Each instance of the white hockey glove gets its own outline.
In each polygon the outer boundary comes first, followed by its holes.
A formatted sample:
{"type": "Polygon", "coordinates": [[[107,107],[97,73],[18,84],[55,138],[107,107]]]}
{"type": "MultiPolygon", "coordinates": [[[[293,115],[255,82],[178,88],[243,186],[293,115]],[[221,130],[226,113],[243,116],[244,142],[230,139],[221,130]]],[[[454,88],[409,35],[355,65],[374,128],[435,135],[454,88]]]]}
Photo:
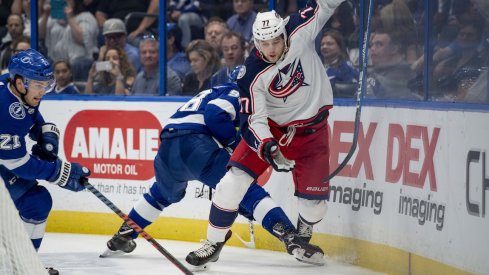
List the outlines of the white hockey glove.
{"type": "Polygon", "coordinates": [[[295,165],[295,161],[285,158],[281,152],[277,142],[274,139],[265,143],[263,147],[263,150],[262,154],[264,158],[273,168],[275,170],[279,172],[287,172],[292,171],[295,165]]]}

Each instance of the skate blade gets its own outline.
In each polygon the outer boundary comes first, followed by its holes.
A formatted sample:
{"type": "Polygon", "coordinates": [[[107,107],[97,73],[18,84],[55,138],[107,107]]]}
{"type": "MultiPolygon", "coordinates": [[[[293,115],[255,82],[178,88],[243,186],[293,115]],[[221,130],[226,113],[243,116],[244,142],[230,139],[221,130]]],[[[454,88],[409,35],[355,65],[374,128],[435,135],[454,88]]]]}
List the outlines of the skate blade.
{"type": "Polygon", "coordinates": [[[99,255],[100,258],[104,258],[116,256],[120,256],[126,254],[126,253],[120,250],[114,251],[111,250],[107,248],[106,250],[99,255]]]}
{"type": "Polygon", "coordinates": [[[302,249],[297,249],[292,253],[294,253],[294,257],[299,261],[308,264],[319,266],[323,266],[327,263],[324,257],[324,254],[317,252],[309,257],[305,256],[304,253],[305,251],[302,249]]]}
{"type": "Polygon", "coordinates": [[[187,263],[186,265],[188,269],[192,272],[201,272],[208,271],[210,269],[210,265],[208,263],[203,265],[197,266],[192,265],[187,263]]]}

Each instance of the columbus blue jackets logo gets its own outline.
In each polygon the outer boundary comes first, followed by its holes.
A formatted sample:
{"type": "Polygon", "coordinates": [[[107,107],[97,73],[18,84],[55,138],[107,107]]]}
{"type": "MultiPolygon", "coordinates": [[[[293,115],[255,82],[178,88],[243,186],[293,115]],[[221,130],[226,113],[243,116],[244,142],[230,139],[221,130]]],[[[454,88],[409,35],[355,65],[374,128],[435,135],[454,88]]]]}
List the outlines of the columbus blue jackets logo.
{"type": "Polygon", "coordinates": [[[303,71],[301,61],[296,59],[291,63],[280,69],[278,73],[272,80],[269,87],[269,91],[271,95],[277,98],[285,98],[293,93],[302,86],[308,86],[310,85],[304,82],[305,77],[303,71]]]}
{"type": "Polygon", "coordinates": [[[15,119],[20,119],[18,120],[25,118],[26,114],[24,109],[21,103],[17,102],[13,102],[9,107],[9,112],[11,116],[15,119]]]}

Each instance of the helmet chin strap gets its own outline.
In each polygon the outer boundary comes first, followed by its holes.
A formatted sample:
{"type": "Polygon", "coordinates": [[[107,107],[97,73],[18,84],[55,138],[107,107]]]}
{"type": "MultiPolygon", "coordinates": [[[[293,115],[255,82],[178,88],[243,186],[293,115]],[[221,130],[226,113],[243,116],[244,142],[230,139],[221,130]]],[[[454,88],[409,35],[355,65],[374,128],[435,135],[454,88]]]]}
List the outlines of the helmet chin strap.
{"type": "Polygon", "coordinates": [[[17,76],[14,80],[13,87],[20,96],[21,99],[23,104],[33,108],[35,107],[27,103],[26,99],[25,98],[25,97],[28,93],[28,88],[25,88],[25,93],[21,93],[19,89],[17,87],[16,82],[17,76]]]}

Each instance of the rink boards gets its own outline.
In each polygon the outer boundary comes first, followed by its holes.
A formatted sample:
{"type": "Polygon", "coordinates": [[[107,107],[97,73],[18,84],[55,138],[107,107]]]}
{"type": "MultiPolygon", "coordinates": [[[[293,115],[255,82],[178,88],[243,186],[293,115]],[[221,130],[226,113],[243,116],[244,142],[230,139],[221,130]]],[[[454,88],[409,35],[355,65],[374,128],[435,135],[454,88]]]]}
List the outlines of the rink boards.
{"type": "MultiPolygon", "coordinates": [[[[487,209],[485,191],[489,186],[489,165],[487,161],[489,148],[489,112],[479,112],[415,109],[391,107],[364,107],[362,114],[357,151],[339,175],[332,180],[329,210],[325,219],[316,227],[313,242],[320,245],[327,254],[372,269],[393,274],[450,274],[483,273],[489,270],[489,263],[486,259],[489,249],[489,223],[485,215],[487,209]]],[[[41,107],[45,120],[55,122],[61,130],[64,145],[60,149],[60,155],[89,167],[93,174],[90,182],[122,210],[128,212],[137,199],[148,189],[153,180],[153,159],[157,152],[159,132],[170,115],[183,103],[176,99],[170,102],[120,101],[44,100],[41,107]]],[[[103,234],[113,234],[120,224],[120,219],[89,192],[72,193],[60,188],[48,186],[53,196],[54,208],[48,223],[48,231],[103,234]]],[[[187,195],[180,203],[165,210],[156,223],[147,229],[152,237],[196,241],[205,237],[209,207],[208,190],[200,197],[202,183],[192,181],[187,188],[187,195]]],[[[335,168],[343,160],[351,145],[355,108],[350,106],[337,106],[331,111],[330,122],[331,167],[335,168]]],[[[297,216],[291,174],[269,171],[260,177],[259,181],[295,222],[297,216]]],[[[260,227],[255,225],[257,248],[283,250],[282,245],[260,227]]],[[[246,221],[238,217],[238,223],[232,230],[247,240],[249,236],[246,221]]],[[[241,245],[237,238],[232,238],[230,245],[241,245]]]]}

